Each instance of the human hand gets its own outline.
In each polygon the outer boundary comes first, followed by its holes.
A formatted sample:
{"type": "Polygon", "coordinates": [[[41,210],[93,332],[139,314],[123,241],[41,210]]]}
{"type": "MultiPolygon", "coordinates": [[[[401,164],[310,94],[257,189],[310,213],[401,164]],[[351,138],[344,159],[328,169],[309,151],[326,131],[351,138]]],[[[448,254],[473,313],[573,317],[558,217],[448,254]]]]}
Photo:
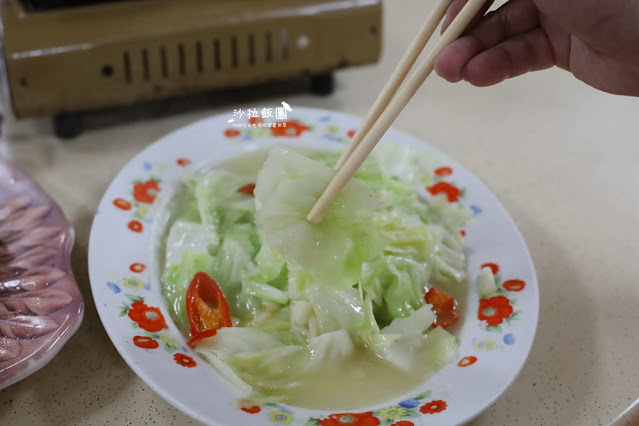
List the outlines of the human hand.
{"type": "MultiPolygon", "coordinates": [[[[457,82],[463,79],[476,86],[489,86],[519,75],[556,66],[571,72],[575,77],[596,88],[610,93],[639,96],[639,0],[510,0],[497,10],[477,19],[461,37],[445,49],[435,64],[435,70],[442,77],[451,82],[457,82]]],[[[468,0],[454,0],[448,10],[443,29],[449,25],[468,0]]]]}

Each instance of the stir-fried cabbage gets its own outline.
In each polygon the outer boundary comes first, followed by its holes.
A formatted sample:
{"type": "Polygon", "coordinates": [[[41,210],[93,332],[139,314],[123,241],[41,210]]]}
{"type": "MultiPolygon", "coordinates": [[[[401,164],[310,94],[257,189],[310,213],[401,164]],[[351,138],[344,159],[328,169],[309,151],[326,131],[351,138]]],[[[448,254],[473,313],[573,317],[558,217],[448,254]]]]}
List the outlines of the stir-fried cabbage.
{"type": "Polygon", "coordinates": [[[332,177],[338,153],[320,153],[308,158],[286,147],[273,148],[256,178],[219,170],[184,177],[182,208],[167,232],[163,288],[177,325],[187,334],[189,330],[184,300],[187,288],[196,272],[205,271],[219,283],[228,301],[234,326],[220,329],[215,336],[202,340],[195,349],[242,391],[282,396],[295,389],[295,377],[320,369],[328,369],[349,360],[357,350],[369,351],[400,369],[428,373],[456,357],[455,337],[441,327],[433,327],[436,315],[423,296],[433,286],[449,290],[462,287],[466,279],[466,264],[459,230],[472,216],[465,206],[435,197],[428,199],[419,194],[433,180],[431,159],[422,152],[405,146],[378,147],[330,207],[322,223],[313,226],[304,218],[332,177]],[[256,183],[254,197],[236,190],[250,183],[256,183]]]}

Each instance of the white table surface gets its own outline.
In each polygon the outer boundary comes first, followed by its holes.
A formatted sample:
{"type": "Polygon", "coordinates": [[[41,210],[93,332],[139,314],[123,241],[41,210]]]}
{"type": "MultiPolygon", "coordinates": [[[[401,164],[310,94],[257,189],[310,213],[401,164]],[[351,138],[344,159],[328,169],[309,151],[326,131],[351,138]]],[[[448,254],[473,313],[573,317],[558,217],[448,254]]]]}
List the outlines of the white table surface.
{"type": "MultiPolygon", "coordinates": [[[[465,165],[491,188],[514,218],[531,250],[540,281],[541,307],[537,336],[526,366],[508,392],[471,425],[607,425],[639,397],[639,371],[637,367],[639,304],[639,99],[599,93],[559,69],[531,74],[491,88],[476,89],[464,83],[451,85],[436,77],[430,79],[394,125],[433,144],[465,165]]],[[[0,153],[10,153],[16,163],[31,175],[57,200],[77,232],[72,264],[87,305],[83,325],[50,364],[28,378],[0,392],[0,424],[145,424],[166,425],[197,424],[159,397],[133,373],[114,348],[99,321],[91,295],[86,264],[89,232],[94,211],[109,182],[131,157],[165,133],[212,114],[231,111],[238,104],[279,104],[282,94],[250,96],[159,117],[150,116],[131,122],[122,117],[116,125],[90,130],[71,142],[55,139],[47,118],[5,123],[0,153]]],[[[364,115],[430,8],[436,3],[432,0],[394,0],[385,2],[384,50],[380,64],[337,72],[337,91],[324,99],[304,93],[286,93],[286,101],[293,106],[311,106],[364,115]]],[[[633,415],[625,415],[623,424],[632,424],[633,415]]]]}

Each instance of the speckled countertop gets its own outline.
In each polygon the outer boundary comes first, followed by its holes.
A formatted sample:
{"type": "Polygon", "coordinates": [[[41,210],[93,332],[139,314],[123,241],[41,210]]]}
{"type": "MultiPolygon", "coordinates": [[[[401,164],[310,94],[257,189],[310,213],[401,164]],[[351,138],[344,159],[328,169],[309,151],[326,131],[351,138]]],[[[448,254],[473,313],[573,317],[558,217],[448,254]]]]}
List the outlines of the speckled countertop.
{"type": "MultiPolygon", "coordinates": [[[[639,323],[639,190],[639,99],[610,96],[591,89],[560,70],[553,70],[525,76],[493,88],[479,89],[463,84],[451,85],[433,77],[397,121],[395,126],[428,141],[461,162],[487,184],[512,215],[527,242],[536,265],[541,289],[541,309],[537,336],[528,361],[515,383],[496,404],[471,424],[476,425],[607,425],[639,397],[639,373],[636,364],[639,343],[635,329],[639,323]]],[[[79,425],[130,424],[180,425],[196,423],[164,401],[139,379],[118,354],[102,327],[91,296],[87,268],[87,244],[94,211],[109,182],[131,157],[165,133],[204,117],[229,110],[239,103],[279,103],[282,94],[267,90],[259,93],[241,93],[226,99],[195,101],[192,108],[176,103],[169,106],[170,115],[146,112],[113,118],[116,125],[92,129],[73,141],[61,142],[52,136],[48,120],[42,119],[6,124],[0,152],[10,153],[16,163],[33,176],[58,202],[77,232],[72,265],[87,305],[81,328],[45,368],[0,392],[0,424],[39,425],[75,424],[79,425]]],[[[380,64],[337,73],[338,90],[330,97],[320,99],[304,93],[286,93],[286,99],[291,105],[319,107],[363,115],[434,1],[428,0],[386,1],[384,54],[380,64]]],[[[631,424],[632,414],[626,415],[623,424],[631,424]]]]}

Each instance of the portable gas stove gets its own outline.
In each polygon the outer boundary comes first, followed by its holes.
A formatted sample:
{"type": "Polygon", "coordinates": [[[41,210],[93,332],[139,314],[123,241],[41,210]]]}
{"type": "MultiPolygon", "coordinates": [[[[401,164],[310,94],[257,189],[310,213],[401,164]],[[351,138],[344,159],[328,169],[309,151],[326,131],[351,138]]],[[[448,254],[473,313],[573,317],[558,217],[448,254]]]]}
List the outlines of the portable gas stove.
{"type": "Polygon", "coordinates": [[[381,0],[93,0],[2,0],[0,6],[2,60],[5,98],[17,118],[44,115],[53,115],[56,132],[60,137],[73,137],[82,131],[82,112],[173,97],[184,94],[224,88],[245,86],[306,75],[311,78],[311,90],[319,94],[331,93],[333,87],[332,72],[338,68],[377,62],[381,48],[381,0]]]}

